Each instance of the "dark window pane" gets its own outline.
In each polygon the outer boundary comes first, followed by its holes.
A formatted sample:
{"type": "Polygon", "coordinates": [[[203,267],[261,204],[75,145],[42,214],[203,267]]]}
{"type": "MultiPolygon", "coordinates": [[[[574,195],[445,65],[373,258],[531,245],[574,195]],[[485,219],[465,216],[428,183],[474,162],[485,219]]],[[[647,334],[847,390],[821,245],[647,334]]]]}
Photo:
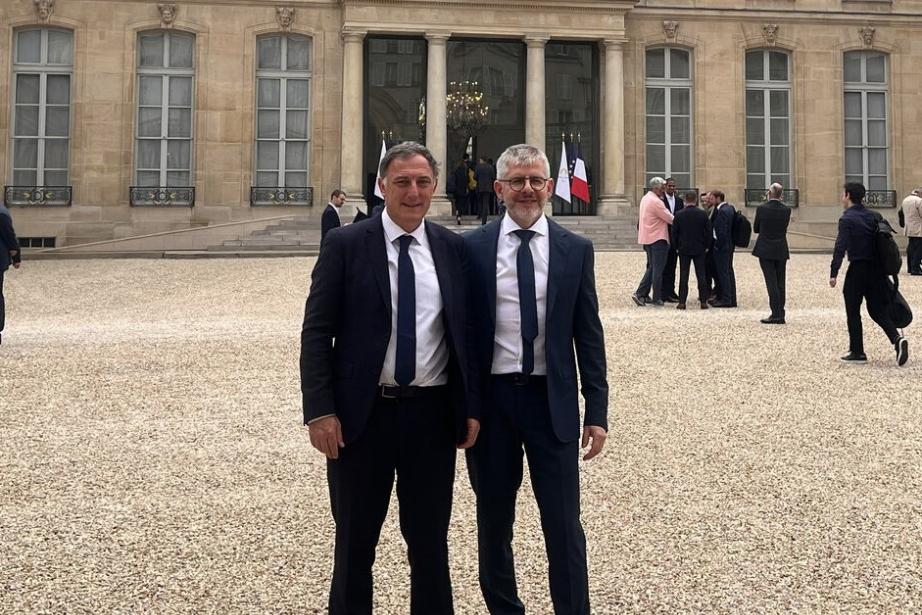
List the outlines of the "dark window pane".
{"type": "Polygon", "coordinates": [[[677,49],[672,49],[670,53],[670,77],[674,79],[687,79],[690,75],[690,61],[689,52],[677,49]]]}
{"type": "Polygon", "coordinates": [[[661,115],[665,114],[665,88],[654,88],[648,87],[646,90],[646,113],[649,115],[661,115]]]}
{"type": "Polygon", "coordinates": [[[163,67],[164,45],[164,33],[141,33],[139,46],[140,64],[141,67],[163,67]]]}
{"type": "Polygon", "coordinates": [[[789,80],[788,65],[788,56],[786,53],[776,52],[769,52],[769,79],[773,81],[785,81],[789,80]]]}
{"type": "Polygon", "coordinates": [[[690,115],[690,91],[686,88],[673,88],[670,90],[671,102],[671,114],[676,115],[690,115]]]}
{"type": "Polygon", "coordinates": [[[193,64],[194,36],[172,32],[170,35],[170,51],[169,56],[170,66],[174,68],[191,68],[193,64]]]}
{"type": "Polygon", "coordinates": [[[886,57],[882,54],[872,54],[868,53],[866,61],[866,72],[867,82],[872,83],[886,83],[886,57]]]}
{"type": "Polygon", "coordinates": [[[764,80],[764,56],[761,50],[751,51],[746,53],[746,80],[764,80]]]}
{"type": "Polygon", "coordinates": [[[751,89],[746,91],[746,114],[750,117],[763,117],[765,113],[764,106],[765,106],[764,99],[765,98],[763,90],[757,90],[751,89]]]}
{"type": "Polygon", "coordinates": [[[663,78],[666,76],[665,71],[665,49],[661,48],[649,49],[646,53],[646,78],[663,78]]]}
{"type": "Polygon", "coordinates": [[[278,36],[265,36],[258,39],[258,68],[263,69],[281,69],[281,38],[278,36]]]}

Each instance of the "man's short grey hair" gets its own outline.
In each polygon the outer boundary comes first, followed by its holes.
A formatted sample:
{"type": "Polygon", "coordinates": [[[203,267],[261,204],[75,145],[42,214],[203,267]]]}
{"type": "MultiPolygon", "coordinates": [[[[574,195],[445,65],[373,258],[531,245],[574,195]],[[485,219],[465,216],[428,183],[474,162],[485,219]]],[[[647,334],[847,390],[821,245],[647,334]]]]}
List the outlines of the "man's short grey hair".
{"type": "Polygon", "coordinates": [[[652,178],[649,182],[649,188],[652,189],[659,188],[665,185],[665,180],[661,177],[656,176],[652,178]]]}
{"type": "Polygon", "coordinates": [[[783,194],[783,187],[780,183],[772,183],[769,187],[769,196],[773,198],[780,198],[783,194]]]}
{"type": "Polygon", "coordinates": [[[423,156],[428,163],[433,173],[434,178],[438,176],[438,163],[430,151],[425,146],[415,142],[405,141],[388,149],[379,164],[379,176],[385,178],[390,165],[393,161],[399,159],[403,160],[418,155],[423,156]]]}
{"type": "Polygon", "coordinates": [[[508,178],[509,167],[514,166],[529,166],[537,163],[541,163],[544,169],[545,177],[550,177],[550,163],[545,153],[538,148],[527,144],[519,144],[508,147],[501,155],[497,161],[497,177],[503,179],[508,178]]]}

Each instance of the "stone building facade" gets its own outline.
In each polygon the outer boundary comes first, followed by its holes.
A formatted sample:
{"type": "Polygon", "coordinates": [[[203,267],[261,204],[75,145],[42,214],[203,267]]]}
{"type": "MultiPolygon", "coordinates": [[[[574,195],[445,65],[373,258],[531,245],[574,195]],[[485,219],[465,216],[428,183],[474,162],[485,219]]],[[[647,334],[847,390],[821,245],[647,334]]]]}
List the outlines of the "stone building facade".
{"type": "MultiPolygon", "coordinates": [[[[827,230],[836,214],[842,181],[855,178],[874,188],[875,203],[886,208],[922,181],[922,139],[917,138],[922,112],[922,0],[511,0],[500,3],[454,0],[165,0],[8,0],[0,4],[0,181],[21,235],[66,245],[313,211],[323,205],[333,188],[344,188],[355,206],[365,206],[383,131],[385,138],[422,138],[449,169],[465,146],[449,128],[445,102],[450,80],[479,80],[492,111],[478,142],[479,153],[495,158],[504,146],[522,140],[546,148],[556,169],[563,140],[579,143],[591,175],[592,204],[578,213],[630,218],[650,175],[674,175],[684,188],[722,188],[732,202],[757,202],[769,181],[782,180],[800,230],[827,230]]],[[[444,193],[436,201],[437,212],[448,209],[444,193]]]]}

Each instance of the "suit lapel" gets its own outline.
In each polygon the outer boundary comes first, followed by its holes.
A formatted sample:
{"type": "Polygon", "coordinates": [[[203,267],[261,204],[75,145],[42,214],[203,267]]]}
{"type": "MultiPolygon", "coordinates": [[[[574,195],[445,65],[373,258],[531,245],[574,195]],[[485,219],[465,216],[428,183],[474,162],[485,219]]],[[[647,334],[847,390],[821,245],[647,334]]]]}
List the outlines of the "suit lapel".
{"type": "Polygon", "coordinates": [[[496,297],[497,293],[496,282],[496,271],[498,240],[500,232],[502,218],[500,218],[486,227],[483,232],[486,238],[487,246],[485,251],[486,264],[484,269],[488,298],[489,313],[493,330],[495,331],[496,319],[496,297]]]}
{"type": "Polygon", "coordinates": [[[369,225],[366,235],[366,248],[369,255],[370,265],[381,294],[382,301],[386,307],[388,316],[387,322],[391,323],[392,313],[392,307],[388,263],[383,226],[380,216],[369,225]]]}
{"type": "Polygon", "coordinates": [[[567,232],[555,222],[548,220],[549,238],[549,264],[547,294],[546,323],[550,321],[559,287],[560,281],[565,279],[567,267],[568,242],[566,237],[567,232]]]}
{"type": "Polygon", "coordinates": [[[432,226],[424,221],[426,235],[429,243],[434,265],[436,272],[443,304],[443,309],[449,322],[453,309],[451,278],[451,273],[448,269],[451,256],[447,253],[448,247],[444,241],[432,231],[432,226]]]}

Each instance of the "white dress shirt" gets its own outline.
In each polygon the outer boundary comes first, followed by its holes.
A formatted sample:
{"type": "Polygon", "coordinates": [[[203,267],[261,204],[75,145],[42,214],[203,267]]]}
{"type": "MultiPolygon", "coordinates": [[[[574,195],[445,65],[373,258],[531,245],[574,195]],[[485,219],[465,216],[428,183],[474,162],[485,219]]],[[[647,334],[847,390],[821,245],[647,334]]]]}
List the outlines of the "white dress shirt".
{"type": "Polygon", "coordinates": [[[331,202],[329,203],[328,203],[333,209],[337,215],[337,216],[340,220],[340,224],[342,224],[341,214],[340,207],[338,207],[331,202]]]}
{"type": "MultiPolygon", "coordinates": [[[[503,217],[497,245],[496,282],[496,323],[491,374],[517,373],[522,371],[522,350],[521,319],[517,272],[517,252],[522,240],[513,232],[521,228],[509,215],[503,217]]],[[[534,263],[538,328],[538,334],[534,342],[534,375],[546,375],[545,338],[549,252],[548,221],[543,214],[528,230],[536,232],[529,243],[534,263]]]]}
{"type": "Polygon", "coordinates": [[[677,195],[673,194],[673,195],[663,193],[666,198],[668,206],[670,213],[675,214],[676,202],[677,195]]]}
{"type": "MultiPolygon", "coordinates": [[[[434,386],[446,384],[448,379],[446,371],[449,357],[442,314],[443,304],[438,278],[423,221],[410,235],[414,238],[409,247],[409,254],[413,264],[415,277],[416,333],[416,362],[415,377],[409,385],[413,386],[434,386]]],[[[395,385],[396,348],[398,309],[398,279],[399,237],[408,234],[395,223],[384,208],[381,215],[385,238],[391,294],[391,309],[392,313],[391,332],[379,384],[395,385]]]]}

